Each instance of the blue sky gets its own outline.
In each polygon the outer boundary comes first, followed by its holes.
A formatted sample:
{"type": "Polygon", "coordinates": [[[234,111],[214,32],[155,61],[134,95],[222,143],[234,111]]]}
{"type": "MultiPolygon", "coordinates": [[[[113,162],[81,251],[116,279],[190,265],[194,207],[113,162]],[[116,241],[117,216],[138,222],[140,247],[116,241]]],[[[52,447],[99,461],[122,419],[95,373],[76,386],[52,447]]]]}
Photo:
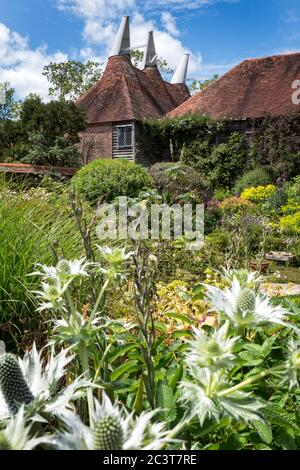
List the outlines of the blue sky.
{"type": "Polygon", "coordinates": [[[147,31],[154,28],[158,54],[164,56],[174,69],[185,51],[191,51],[190,78],[206,79],[214,73],[221,74],[243,59],[293,51],[300,51],[300,0],[46,0],[0,0],[0,81],[9,80],[16,89],[19,97],[23,97],[29,92],[37,92],[46,98],[48,85],[41,73],[43,66],[51,61],[59,61],[74,58],[82,60],[92,59],[105,61],[122,15],[127,14],[131,16],[132,44],[143,44],[147,31]]]}

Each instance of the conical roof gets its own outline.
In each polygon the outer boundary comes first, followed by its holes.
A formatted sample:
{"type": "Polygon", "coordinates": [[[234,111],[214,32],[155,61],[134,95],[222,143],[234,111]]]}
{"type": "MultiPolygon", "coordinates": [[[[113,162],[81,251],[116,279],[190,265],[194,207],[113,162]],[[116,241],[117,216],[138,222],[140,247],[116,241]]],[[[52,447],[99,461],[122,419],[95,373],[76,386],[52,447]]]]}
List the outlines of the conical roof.
{"type": "Polygon", "coordinates": [[[116,122],[137,120],[145,118],[160,118],[182,103],[190,96],[186,87],[185,93],[176,85],[172,85],[164,81],[161,76],[157,67],[148,67],[142,71],[133,66],[129,57],[125,55],[109,57],[104,74],[97,84],[77,100],[77,104],[86,111],[87,119],[87,123],[99,123],[116,122]]]}

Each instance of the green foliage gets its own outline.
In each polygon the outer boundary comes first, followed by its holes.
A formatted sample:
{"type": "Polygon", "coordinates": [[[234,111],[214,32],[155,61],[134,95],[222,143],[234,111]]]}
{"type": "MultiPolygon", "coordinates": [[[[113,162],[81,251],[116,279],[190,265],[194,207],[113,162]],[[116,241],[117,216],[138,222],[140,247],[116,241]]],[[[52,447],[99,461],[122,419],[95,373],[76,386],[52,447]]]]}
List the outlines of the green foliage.
{"type": "Polygon", "coordinates": [[[33,131],[28,136],[28,144],[26,147],[26,152],[24,157],[20,158],[20,162],[35,165],[46,165],[72,167],[78,167],[81,161],[81,155],[78,149],[65,137],[56,137],[54,145],[49,147],[46,139],[43,133],[39,131],[33,131]]]}
{"type": "Polygon", "coordinates": [[[102,75],[101,63],[90,61],[84,63],[73,60],[59,63],[51,63],[43,68],[43,74],[48,80],[52,86],[49,89],[49,95],[57,97],[58,100],[62,101],[71,100],[73,101],[77,99],[93,86],[93,85],[99,81],[102,75]]]}
{"type": "Polygon", "coordinates": [[[134,163],[123,160],[103,160],[97,159],[79,170],[79,171],[72,180],[76,188],[91,202],[95,203],[102,198],[105,202],[109,202],[119,196],[136,197],[142,191],[152,186],[153,182],[146,169],[141,166],[134,163]]]}
{"type": "Polygon", "coordinates": [[[185,147],[183,154],[183,161],[188,162],[201,174],[209,180],[213,188],[232,188],[237,177],[244,169],[246,162],[246,151],[244,143],[244,136],[238,133],[234,133],[229,136],[228,142],[213,146],[209,145],[207,141],[201,142],[194,141],[190,145],[185,147]]]}
{"type": "Polygon", "coordinates": [[[265,168],[256,168],[256,169],[248,171],[238,178],[234,186],[235,193],[239,194],[246,189],[250,187],[264,186],[268,184],[272,181],[269,174],[265,168]]]}
{"type": "Polygon", "coordinates": [[[79,140],[78,133],[85,129],[85,117],[83,112],[78,109],[73,103],[59,102],[55,102],[43,103],[39,97],[30,95],[20,106],[20,118],[16,121],[5,120],[0,123],[0,156],[1,160],[11,162],[20,161],[25,163],[42,164],[50,164],[54,166],[65,165],[77,166],[80,159],[80,155],[78,149],[74,146],[79,140]]]}
{"type": "Polygon", "coordinates": [[[27,276],[33,271],[35,264],[41,260],[45,263],[53,262],[52,248],[56,245],[57,251],[71,257],[78,256],[81,250],[81,242],[74,219],[70,218],[67,199],[64,194],[50,193],[45,190],[38,188],[25,191],[13,191],[2,186],[0,194],[0,318],[2,324],[6,323],[6,327],[2,331],[2,337],[15,344],[17,340],[24,341],[23,347],[33,335],[38,341],[46,327],[42,325],[41,318],[34,313],[35,305],[35,300],[31,293],[37,286],[37,278],[27,276]],[[22,329],[21,338],[19,334],[20,325],[22,329]]]}
{"type": "Polygon", "coordinates": [[[214,120],[206,116],[198,115],[193,115],[173,119],[169,118],[165,118],[161,120],[145,120],[138,122],[138,130],[137,134],[138,144],[146,155],[148,161],[153,164],[162,160],[162,155],[165,155],[173,161],[177,161],[183,158],[183,163],[191,164],[184,156],[186,146],[195,141],[207,142],[209,146],[215,142],[216,136],[222,127],[222,123],[214,120]]]}
{"type": "Polygon", "coordinates": [[[73,103],[69,103],[56,101],[52,101],[48,103],[43,103],[39,97],[33,96],[29,96],[22,104],[20,112],[20,118],[21,124],[27,133],[38,131],[42,132],[44,137],[49,145],[54,145],[57,137],[62,137],[66,136],[70,143],[77,143],[79,140],[78,133],[85,129],[85,114],[73,103]]]}
{"type": "Polygon", "coordinates": [[[154,181],[156,187],[161,194],[164,194],[164,197],[169,198],[173,201],[180,199],[184,194],[188,193],[196,199],[202,201],[205,197],[209,190],[208,185],[203,176],[202,176],[195,170],[187,165],[179,163],[158,163],[150,168],[150,174],[154,181]]]}

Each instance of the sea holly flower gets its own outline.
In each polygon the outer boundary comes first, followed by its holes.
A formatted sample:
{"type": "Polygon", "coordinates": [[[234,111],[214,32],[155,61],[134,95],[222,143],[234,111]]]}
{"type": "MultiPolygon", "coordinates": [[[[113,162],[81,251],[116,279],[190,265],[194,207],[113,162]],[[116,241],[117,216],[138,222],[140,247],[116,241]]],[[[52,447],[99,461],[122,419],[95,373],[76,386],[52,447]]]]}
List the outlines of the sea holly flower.
{"type": "Polygon", "coordinates": [[[136,418],[133,413],[128,413],[126,409],[112,404],[110,400],[104,392],[101,404],[95,399],[94,430],[85,425],[75,413],[69,412],[63,413],[60,417],[64,425],[65,431],[61,432],[53,441],[54,447],[61,450],[94,450],[98,449],[107,450],[153,450],[161,448],[163,444],[169,442],[164,423],[152,423],[152,419],[156,415],[158,410],[143,413],[136,418]]]}
{"type": "Polygon", "coordinates": [[[126,265],[131,259],[133,252],[126,252],[126,248],[114,248],[97,246],[102,256],[108,265],[108,269],[101,267],[100,270],[105,276],[105,277],[111,281],[116,281],[121,282],[125,279],[126,275],[126,265]]]}
{"type": "Polygon", "coordinates": [[[39,437],[31,437],[31,433],[32,423],[30,425],[26,425],[26,418],[25,414],[24,405],[22,405],[16,415],[11,418],[5,423],[5,427],[0,429],[0,450],[32,450],[37,446],[41,444],[48,444],[51,440],[52,436],[46,435],[39,437]]]}
{"type": "Polygon", "coordinates": [[[212,334],[208,335],[203,329],[194,329],[194,340],[189,342],[189,349],[186,355],[187,363],[197,365],[201,367],[207,367],[216,369],[229,366],[234,361],[235,356],[232,352],[234,346],[239,339],[239,337],[235,337],[229,338],[227,337],[229,322],[225,322],[223,326],[218,329],[214,330],[212,334]]]}
{"type": "Polygon", "coordinates": [[[85,277],[89,276],[88,271],[87,273],[87,268],[93,264],[91,262],[87,262],[85,258],[80,258],[82,259],[70,261],[65,259],[60,260],[56,266],[56,270],[60,279],[63,280],[68,280],[83,276],[85,277]]]}
{"type": "Polygon", "coordinates": [[[19,364],[16,358],[11,354],[5,353],[0,356],[0,389],[10,412],[13,414],[18,411],[18,404],[27,404],[33,401],[34,397],[25,379],[19,364]]]}
{"type": "Polygon", "coordinates": [[[211,304],[212,310],[217,311],[223,314],[238,328],[242,329],[249,328],[269,323],[275,323],[286,326],[290,326],[286,321],[291,312],[280,306],[273,306],[267,297],[261,294],[256,294],[253,290],[244,287],[235,276],[230,288],[221,289],[210,285],[205,285],[206,291],[206,298],[211,304]]]}
{"type": "Polygon", "coordinates": [[[40,414],[48,413],[55,414],[71,407],[70,402],[82,395],[82,390],[93,385],[81,377],[76,378],[74,381],[65,387],[58,387],[58,384],[65,374],[67,365],[73,360],[74,356],[69,355],[69,349],[62,349],[59,354],[55,355],[52,348],[46,363],[42,360],[41,353],[37,351],[34,343],[32,350],[26,353],[23,359],[19,358],[18,361],[11,355],[6,353],[1,356],[1,363],[5,365],[2,369],[2,374],[0,384],[0,420],[15,413],[21,404],[26,404],[26,408],[29,415],[35,420],[41,419],[40,414]]]}
{"type": "Polygon", "coordinates": [[[233,270],[235,269],[222,269],[224,270],[220,273],[226,282],[231,286],[235,278],[237,279],[241,286],[241,287],[246,288],[252,289],[256,287],[263,279],[261,275],[257,271],[250,272],[245,269],[233,270]]]}
{"type": "Polygon", "coordinates": [[[216,420],[225,415],[238,421],[242,421],[246,422],[251,421],[260,420],[259,410],[265,405],[249,393],[245,392],[234,387],[228,380],[223,370],[216,371],[206,368],[200,368],[195,365],[188,365],[190,380],[183,380],[180,385],[181,395],[180,400],[188,409],[187,413],[190,419],[198,416],[201,427],[206,419],[212,418],[216,420]]]}
{"type": "Polygon", "coordinates": [[[87,262],[85,258],[80,259],[71,261],[63,259],[57,263],[56,267],[52,266],[48,266],[38,263],[37,265],[41,269],[30,274],[31,275],[37,275],[42,276],[42,279],[46,282],[59,282],[63,284],[76,278],[77,277],[88,276],[87,268],[92,264],[87,262]]]}
{"type": "Polygon", "coordinates": [[[51,284],[43,281],[41,284],[41,289],[37,291],[32,291],[36,295],[39,300],[39,305],[37,308],[38,311],[42,311],[51,309],[58,312],[66,310],[66,306],[64,298],[64,295],[69,285],[67,282],[64,286],[58,281],[52,280],[51,284]]]}

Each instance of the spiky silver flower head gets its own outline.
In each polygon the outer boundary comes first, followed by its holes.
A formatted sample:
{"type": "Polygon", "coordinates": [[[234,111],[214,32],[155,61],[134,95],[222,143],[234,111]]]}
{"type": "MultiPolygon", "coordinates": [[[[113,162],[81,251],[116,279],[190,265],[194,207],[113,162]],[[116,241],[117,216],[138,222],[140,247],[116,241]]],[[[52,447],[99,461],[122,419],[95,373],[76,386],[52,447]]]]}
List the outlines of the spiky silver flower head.
{"type": "Polygon", "coordinates": [[[4,362],[5,367],[2,367],[1,381],[0,386],[0,420],[8,417],[16,412],[19,403],[28,404],[27,411],[30,407],[30,412],[33,420],[41,413],[55,414],[71,407],[70,402],[75,399],[82,393],[82,389],[91,386],[90,382],[80,377],[76,378],[73,382],[64,387],[57,388],[57,384],[65,374],[66,366],[73,360],[74,356],[70,355],[68,349],[62,349],[56,356],[52,348],[46,362],[42,360],[42,353],[37,351],[34,343],[32,350],[26,353],[23,359],[19,358],[17,363],[16,358],[11,359],[11,354],[0,355],[0,360],[4,362]],[[8,382],[7,377],[10,377],[11,382],[8,382]]]}
{"type": "Polygon", "coordinates": [[[149,450],[160,449],[165,443],[173,441],[167,438],[168,433],[165,429],[165,423],[152,423],[153,418],[157,414],[158,410],[143,413],[135,418],[134,413],[128,413],[125,408],[112,404],[110,400],[104,392],[101,404],[95,399],[95,413],[93,421],[95,424],[95,429],[91,429],[83,423],[77,415],[71,412],[64,412],[60,416],[66,430],[58,435],[53,443],[55,448],[63,450],[94,450],[100,448],[104,450],[149,450]]]}
{"type": "Polygon", "coordinates": [[[208,367],[216,369],[229,366],[234,360],[233,348],[240,337],[234,337],[230,338],[227,336],[229,324],[228,320],[224,325],[209,335],[202,329],[194,329],[194,340],[189,342],[189,348],[186,355],[187,364],[194,364],[201,367],[208,367]]]}
{"type": "Polygon", "coordinates": [[[117,416],[109,415],[99,420],[96,424],[94,434],[94,448],[97,450],[122,450],[124,442],[124,434],[121,423],[117,416]]]}
{"type": "Polygon", "coordinates": [[[26,417],[25,412],[24,405],[22,405],[16,415],[15,415],[3,424],[0,431],[0,450],[31,450],[40,444],[45,443],[51,442],[52,436],[46,435],[39,437],[32,437],[32,423],[29,425],[26,424],[26,417]]]}
{"type": "Polygon", "coordinates": [[[6,353],[0,356],[0,389],[11,413],[16,413],[20,405],[30,403],[34,398],[32,393],[27,384],[18,362],[12,354],[6,353]]]}
{"type": "Polygon", "coordinates": [[[223,290],[217,287],[208,285],[204,285],[206,289],[206,298],[211,303],[212,309],[224,315],[238,328],[250,328],[269,323],[275,323],[286,326],[292,326],[287,323],[287,317],[292,314],[281,306],[273,306],[267,297],[261,294],[257,294],[251,289],[245,286],[234,276],[231,287],[223,290]]]}

